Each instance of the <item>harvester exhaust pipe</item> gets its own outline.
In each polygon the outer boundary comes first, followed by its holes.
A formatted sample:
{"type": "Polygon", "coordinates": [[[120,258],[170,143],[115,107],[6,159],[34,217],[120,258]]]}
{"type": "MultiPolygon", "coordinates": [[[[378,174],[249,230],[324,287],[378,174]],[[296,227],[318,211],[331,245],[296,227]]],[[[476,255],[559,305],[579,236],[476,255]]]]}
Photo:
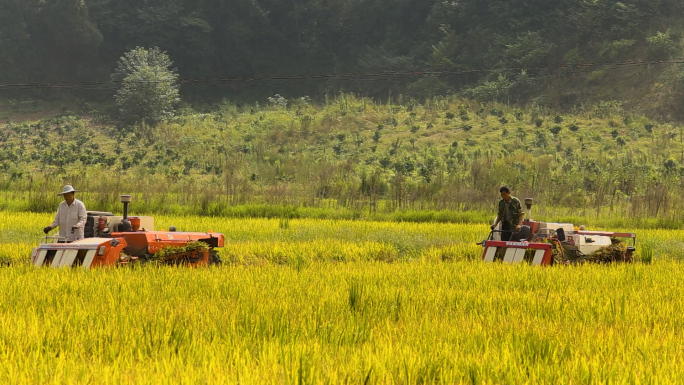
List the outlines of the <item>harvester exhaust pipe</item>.
{"type": "Polygon", "coordinates": [[[131,201],[131,195],[121,195],[121,202],[122,202],[124,206],[123,213],[123,219],[127,219],[128,217],[128,206],[131,201]]]}
{"type": "Polygon", "coordinates": [[[128,219],[128,206],[131,201],[131,195],[121,195],[121,201],[124,205],[123,218],[121,222],[121,231],[128,232],[132,231],[132,227],[131,223],[128,219]]]}
{"type": "Polygon", "coordinates": [[[526,220],[529,221],[531,221],[531,209],[534,202],[534,199],[532,198],[525,198],[524,201],[525,204],[527,209],[527,216],[526,220]]]}

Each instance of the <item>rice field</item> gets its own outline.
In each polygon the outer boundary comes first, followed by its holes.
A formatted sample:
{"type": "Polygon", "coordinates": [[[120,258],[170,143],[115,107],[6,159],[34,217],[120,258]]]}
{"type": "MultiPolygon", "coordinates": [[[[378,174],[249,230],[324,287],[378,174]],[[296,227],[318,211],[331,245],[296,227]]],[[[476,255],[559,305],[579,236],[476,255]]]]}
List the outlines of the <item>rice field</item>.
{"type": "Polygon", "coordinates": [[[0,270],[0,375],[4,383],[186,383],[273,384],[362,383],[389,384],[444,383],[678,383],[684,376],[684,346],[681,342],[684,322],[682,231],[649,230],[639,231],[637,252],[644,244],[655,253],[652,264],[539,268],[482,263],[478,260],[481,249],[473,244],[487,235],[487,225],[380,223],[354,221],[272,220],[177,217],[155,217],[157,229],[175,225],[181,230],[213,230],[225,233],[227,241],[222,266],[196,269],[151,267],[81,270],[36,269],[23,262],[51,219],[50,215],[0,212],[0,258],[12,259],[13,265],[0,270]]]}

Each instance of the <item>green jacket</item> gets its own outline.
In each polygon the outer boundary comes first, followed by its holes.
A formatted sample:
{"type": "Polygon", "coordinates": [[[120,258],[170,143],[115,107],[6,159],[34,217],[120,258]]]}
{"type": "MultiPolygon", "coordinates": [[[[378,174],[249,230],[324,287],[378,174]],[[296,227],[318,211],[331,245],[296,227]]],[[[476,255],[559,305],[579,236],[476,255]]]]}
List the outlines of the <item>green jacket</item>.
{"type": "Polygon", "coordinates": [[[519,199],[515,197],[511,197],[509,208],[510,212],[506,216],[506,205],[503,199],[499,200],[498,211],[498,217],[501,222],[506,221],[516,225],[519,224],[520,216],[525,214],[522,207],[522,205],[519,199]]]}

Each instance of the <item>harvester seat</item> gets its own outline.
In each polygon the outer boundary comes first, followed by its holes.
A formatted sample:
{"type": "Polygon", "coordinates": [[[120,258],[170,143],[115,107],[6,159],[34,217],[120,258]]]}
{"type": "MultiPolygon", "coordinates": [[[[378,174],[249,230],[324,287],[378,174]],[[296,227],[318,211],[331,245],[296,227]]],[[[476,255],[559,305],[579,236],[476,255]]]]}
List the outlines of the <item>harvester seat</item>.
{"type": "Polygon", "coordinates": [[[531,230],[529,226],[523,225],[522,227],[521,225],[521,230],[517,232],[513,232],[510,241],[516,242],[529,240],[529,239],[531,230]]]}

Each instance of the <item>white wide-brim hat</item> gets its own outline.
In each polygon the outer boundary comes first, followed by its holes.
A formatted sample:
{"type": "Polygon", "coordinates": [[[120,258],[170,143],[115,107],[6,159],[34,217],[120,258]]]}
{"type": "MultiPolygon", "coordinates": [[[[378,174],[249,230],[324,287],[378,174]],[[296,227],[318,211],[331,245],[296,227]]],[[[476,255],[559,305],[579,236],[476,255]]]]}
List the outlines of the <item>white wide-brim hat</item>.
{"type": "Polygon", "coordinates": [[[67,193],[74,192],[78,191],[76,190],[70,185],[65,185],[62,192],[56,195],[63,195],[67,193]]]}

